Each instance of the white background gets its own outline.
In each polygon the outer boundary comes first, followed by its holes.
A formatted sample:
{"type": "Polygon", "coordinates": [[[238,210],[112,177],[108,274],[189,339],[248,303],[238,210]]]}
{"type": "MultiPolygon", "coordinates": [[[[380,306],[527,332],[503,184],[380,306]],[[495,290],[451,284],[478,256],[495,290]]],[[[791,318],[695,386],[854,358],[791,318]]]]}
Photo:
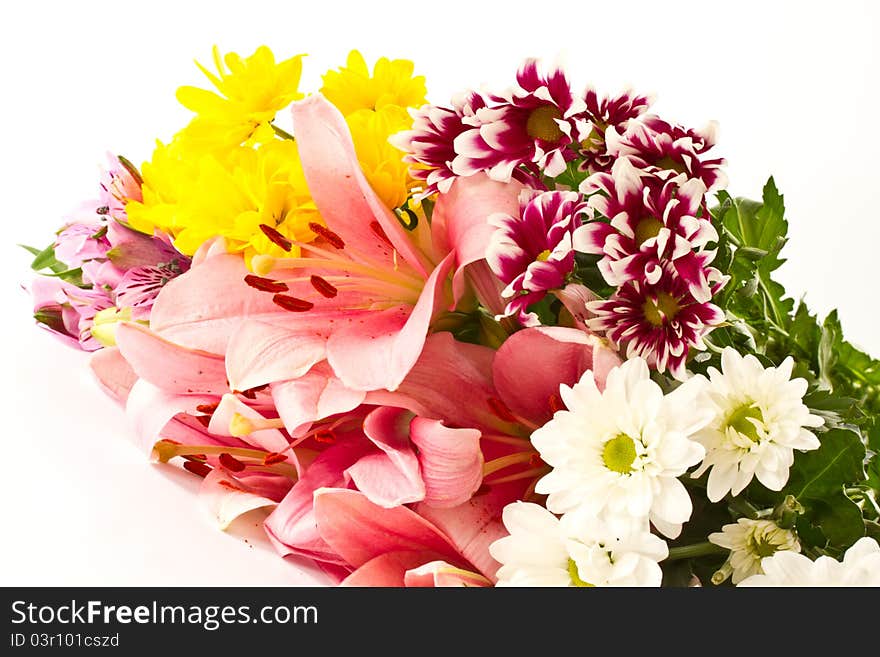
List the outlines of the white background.
{"type": "Polygon", "coordinates": [[[14,243],[46,244],[67,210],[93,195],[105,151],[121,152],[137,163],[149,157],[154,138],[167,138],[188,119],[173,97],[177,85],[203,83],[192,59],[209,63],[211,45],[246,54],[265,42],[279,57],[309,53],[302,89],[317,89],[322,71],[343,63],[348,49],[358,47],[370,59],[382,55],[411,58],[428,78],[430,98],[438,103],[465,86],[508,85],[523,56],[564,57],[575,80],[610,92],[629,86],[658,95],[657,112],[693,126],[715,118],[722,125],[719,153],[727,157],[733,194],[756,197],[771,172],[785,195],[792,234],[781,282],[822,314],[838,306],[849,339],[879,354],[877,271],[880,218],[876,202],[880,151],[880,14],[876,3],[841,0],[830,2],[539,1],[323,2],[93,2],[7,2],[0,27],[0,216],[2,220],[2,415],[0,419],[0,512],[0,584],[209,585],[284,585],[320,581],[320,576],[277,558],[259,539],[254,518],[239,528],[247,533],[220,533],[197,503],[194,478],[148,462],[130,443],[123,412],[110,404],[91,381],[84,358],[33,327],[28,299],[19,286],[26,278],[28,258],[14,243]]]}

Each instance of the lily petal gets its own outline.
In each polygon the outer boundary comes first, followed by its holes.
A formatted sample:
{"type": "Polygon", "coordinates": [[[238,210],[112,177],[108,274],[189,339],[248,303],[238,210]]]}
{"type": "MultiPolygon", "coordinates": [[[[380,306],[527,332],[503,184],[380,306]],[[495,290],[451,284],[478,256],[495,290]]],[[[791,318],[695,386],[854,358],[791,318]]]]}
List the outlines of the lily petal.
{"type": "Polygon", "coordinates": [[[410,427],[410,438],[419,451],[418,461],[421,466],[421,477],[424,481],[425,493],[424,498],[426,504],[437,507],[455,507],[469,500],[482,483],[483,455],[480,446],[481,431],[473,429],[448,428],[440,421],[417,417],[412,420],[410,427]]]}
{"type": "Polygon", "coordinates": [[[484,172],[470,176],[457,178],[447,193],[439,195],[432,217],[432,232],[435,245],[440,252],[455,252],[456,270],[453,281],[453,292],[457,302],[463,295],[465,286],[464,269],[470,264],[485,258],[487,246],[496,228],[489,223],[488,218],[497,212],[518,216],[520,211],[519,196],[525,186],[514,180],[504,183],[491,180],[484,172]]]}
{"type": "Polygon", "coordinates": [[[577,329],[561,327],[536,327],[519,331],[506,340],[499,349],[494,364],[494,381],[501,398],[511,411],[538,425],[543,425],[553,416],[561,384],[574,385],[585,371],[594,369],[596,364],[601,364],[602,371],[593,373],[597,379],[604,382],[605,374],[619,361],[608,348],[602,346],[596,337],[577,329]],[[594,358],[600,350],[608,351],[609,355],[603,354],[601,360],[594,358]]]}
{"type": "Polygon", "coordinates": [[[122,355],[118,347],[99,349],[91,356],[90,366],[101,388],[110,396],[117,401],[124,404],[133,386],[138,378],[134,371],[122,355]]]}
{"type": "Polygon", "coordinates": [[[314,502],[318,531],[325,541],[348,563],[356,568],[383,554],[401,551],[432,553],[455,564],[466,565],[457,549],[438,528],[405,506],[386,509],[372,503],[359,491],[326,488],[316,491],[314,502]]]}
{"type": "Polygon", "coordinates": [[[344,386],[335,375],[327,363],[319,363],[308,372],[299,378],[271,385],[271,393],[279,414],[291,436],[297,438],[305,435],[315,421],[356,409],[366,398],[366,392],[352,390],[344,386]]]}
{"type": "Polygon", "coordinates": [[[325,357],[326,336],[314,331],[298,330],[259,321],[246,321],[231,335],[226,354],[226,371],[231,389],[241,391],[276,382],[294,379],[303,375],[325,357]]]}
{"type": "Polygon", "coordinates": [[[364,433],[381,451],[361,458],[346,471],[359,490],[372,502],[386,508],[390,508],[425,499],[425,486],[420,473],[419,461],[412,449],[409,438],[409,428],[413,417],[408,411],[398,408],[380,407],[369,413],[363,423],[364,433]]]}
{"type": "Polygon", "coordinates": [[[116,332],[116,342],[126,360],[139,377],[169,392],[181,394],[222,394],[228,390],[224,360],[220,356],[199,350],[186,348],[169,341],[139,324],[119,323],[116,332]]]}
{"type": "Polygon", "coordinates": [[[417,302],[414,307],[403,305],[365,315],[363,319],[335,331],[330,337],[327,344],[327,359],[336,374],[347,387],[356,390],[396,389],[416,362],[422,351],[430,323],[443,306],[443,288],[452,264],[451,253],[437,266],[428,278],[417,302]]]}
{"type": "Polygon", "coordinates": [[[275,505],[274,501],[250,491],[240,483],[232,480],[219,470],[215,469],[206,476],[201,485],[199,495],[205,505],[217,520],[220,529],[225,530],[239,516],[255,509],[275,505]]]}
{"type": "Polygon", "coordinates": [[[408,587],[488,587],[492,586],[492,582],[478,573],[458,568],[443,561],[433,561],[407,571],[404,575],[404,584],[408,587]]]}
{"type": "Polygon", "coordinates": [[[347,249],[364,255],[368,260],[391,266],[393,262],[392,249],[370,225],[377,223],[395,251],[421,275],[427,277],[431,267],[413,246],[400,223],[378,197],[367,181],[360,167],[348,127],[341,113],[320,94],[315,94],[292,105],[295,137],[307,185],[321,215],[329,227],[343,239],[347,249]]]}

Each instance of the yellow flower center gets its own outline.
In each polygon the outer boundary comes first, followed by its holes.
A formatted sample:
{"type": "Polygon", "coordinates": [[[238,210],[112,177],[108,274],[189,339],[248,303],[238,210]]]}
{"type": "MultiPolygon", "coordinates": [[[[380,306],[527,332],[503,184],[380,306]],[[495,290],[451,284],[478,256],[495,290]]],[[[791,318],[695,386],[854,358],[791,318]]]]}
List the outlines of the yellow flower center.
{"type": "Polygon", "coordinates": [[[664,292],[660,292],[655,299],[648,299],[643,305],[643,310],[645,318],[654,326],[659,327],[676,316],[680,310],[679,302],[671,295],[664,292]]]}
{"type": "Polygon", "coordinates": [[[655,217],[649,216],[640,220],[635,229],[635,241],[640,246],[648,240],[657,236],[663,227],[663,223],[655,217]]]}
{"type": "Polygon", "coordinates": [[[546,262],[549,258],[552,252],[548,249],[546,249],[540,253],[536,257],[537,262],[546,262]]]}
{"type": "Polygon", "coordinates": [[[595,585],[585,581],[580,578],[577,566],[573,559],[569,558],[568,563],[568,571],[572,584],[576,587],[595,587],[595,585]]]}
{"type": "Polygon", "coordinates": [[[562,115],[560,111],[557,107],[550,105],[543,105],[532,110],[527,120],[526,129],[529,136],[548,142],[557,142],[562,138],[563,133],[555,119],[561,119],[562,115]]]}
{"type": "Polygon", "coordinates": [[[609,470],[622,474],[627,474],[633,471],[632,467],[637,455],[635,442],[632,438],[625,434],[620,434],[605,443],[602,453],[602,458],[605,465],[609,470]]]}
{"type": "Polygon", "coordinates": [[[748,403],[741,406],[732,412],[726,422],[727,426],[756,443],[759,442],[758,426],[763,427],[764,423],[763,414],[756,404],[752,403],[748,403]]]}
{"type": "Polygon", "coordinates": [[[761,558],[772,556],[774,554],[778,551],[780,546],[770,541],[763,537],[759,537],[752,535],[748,540],[747,545],[749,552],[761,558]]]}

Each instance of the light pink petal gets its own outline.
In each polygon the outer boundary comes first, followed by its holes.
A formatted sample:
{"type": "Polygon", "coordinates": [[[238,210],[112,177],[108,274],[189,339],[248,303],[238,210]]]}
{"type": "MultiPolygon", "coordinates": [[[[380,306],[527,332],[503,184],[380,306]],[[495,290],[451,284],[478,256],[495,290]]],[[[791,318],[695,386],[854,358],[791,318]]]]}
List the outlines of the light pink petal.
{"type": "MultiPolygon", "coordinates": [[[[264,416],[256,410],[247,405],[234,395],[225,394],[212,415],[208,429],[214,434],[220,436],[231,436],[230,427],[234,415],[239,415],[251,420],[265,420],[264,416]]],[[[288,459],[292,462],[296,462],[291,452],[285,452],[290,444],[286,437],[278,429],[262,429],[240,437],[242,441],[248,444],[270,452],[279,453],[284,452],[289,454],[288,459]]]]}
{"type": "Polygon", "coordinates": [[[461,569],[442,561],[433,561],[407,571],[404,576],[404,582],[407,587],[488,587],[492,586],[492,582],[478,573],[461,569]]]}
{"type": "Polygon", "coordinates": [[[485,174],[479,173],[474,175],[456,179],[448,192],[439,196],[432,217],[432,233],[435,246],[440,253],[453,252],[456,258],[456,268],[453,284],[454,295],[457,302],[462,297],[465,285],[464,270],[471,263],[484,259],[492,235],[496,229],[488,220],[493,214],[500,213],[519,216],[519,194],[525,187],[517,181],[502,183],[492,180],[485,174]]]}
{"type": "Polygon", "coordinates": [[[465,565],[458,551],[444,534],[435,526],[405,506],[386,509],[372,503],[361,492],[342,489],[321,489],[315,493],[314,504],[318,528],[321,536],[345,561],[356,568],[385,553],[403,551],[429,553],[457,564],[465,565]]]}
{"type": "Polygon", "coordinates": [[[491,410],[489,400],[498,397],[492,383],[492,363],[496,352],[488,347],[459,342],[448,331],[429,335],[418,361],[395,393],[376,391],[368,393],[366,403],[400,406],[410,410],[418,415],[444,421],[449,425],[482,428],[492,428],[504,423],[491,410]]]}
{"type": "Polygon", "coordinates": [[[266,531],[276,548],[282,555],[295,554],[333,563],[342,564],[346,563],[331,545],[324,541],[319,532],[315,512],[315,491],[326,487],[343,488],[349,483],[344,471],[365,455],[374,451],[376,447],[362,438],[341,441],[324,451],[310,466],[264,523],[266,531]]]}
{"type": "Polygon", "coordinates": [[[405,578],[408,571],[425,563],[425,554],[418,552],[403,551],[383,554],[368,561],[354,571],[339,584],[343,587],[405,587],[405,578]]]}
{"type": "Polygon", "coordinates": [[[327,344],[327,359],[337,376],[347,387],[356,390],[396,389],[416,362],[422,350],[431,321],[444,306],[444,285],[452,264],[451,253],[436,267],[427,280],[416,305],[412,307],[403,305],[375,312],[334,332],[327,344]]]}
{"type": "Polygon", "coordinates": [[[227,476],[220,469],[213,469],[203,481],[199,493],[201,499],[211,513],[217,520],[220,528],[224,530],[239,516],[255,509],[275,505],[274,501],[252,492],[240,483],[227,476]]]}
{"type": "Polygon", "coordinates": [[[127,323],[120,323],[116,330],[116,342],[122,354],[139,377],[171,393],[186,394],[222,394],[228,390],[225,363],[221,356],[195,349],[186,348],[169,341],[139,324],[127,323]]]}
{"type": "Polygon", "coordinates": [[[419,451],[418,460],[421,466],[421,477],[424,481],[426,504],[439,507],[453,507],[468,501],[482,483],[483,455],[480,446],[481,431],[473,429],[447,428],[440,421],[417,417],[412,420],[410,427],[410,438],[419,451]]]}
{"type": "Polygon", "coordinates": [[[297,378],[309,371],[313,365],[323,360],[325,355],[326,336],[320,332],[299,330],[258,321],[246,321],[231,335],[226,354],[226,369],[230,387],[234,390],[242,391],[268,384],[297,378]]]}
{"type": "Polygon", "coordinates": [[[100,349],[91,356],[90,366],[101,388],[110,396],[117,401],[124,404],[132,387],[138,378],[134,371],[122,355],[117,347],[100,349]]]}
{"type": "Polygon", "coordinates": [[[502,400],[514,413],[539,425],[546,424],[558,407],[560,384],[572,385],[578,381],[583,373],[593,368],[593,352],[597,342],[596,338],[577,329],[561,327],[536,327],[519,331],[506,340],[499,349],[494,364],[494,381],[502,400]]]}
{"type": "Polygon", "coordinates": [[[207,258],[199,265],[170,281],[159,293],[151,311],[150,328],[178,345],[224,355],[230,337],[239,327],[244,318],[267,321],[281,321],[291,314],[282,310],[272,302],[272,295],[257,291],[243,281],[248,272],[241,255],[217,255],[207,258]]]}
{"type": "Polygon", "coordinates": [[[489,546],[496,540],[508,534],[501,521],[501,514],[504,507],[513,501],[521,498],[524,486],[519,482],[494,486],[486,493],[476,496],[464,504],[451,508],[430,507],[423,502],[416,506],[416,512],[439,529],[451,542],[454,546],[481,574],[494,581],[499,564],[489,555],[489,546]]]}
{"type": "Polygon", "coordinates": [[[355,409],[365,400],[366,392],[347,389],[333,373],[328,364],[322,361],[305,374],[294,380],[272,384],[271,391],[278,412],[291,436],[297,438],[306,434],[315,421],[355,409]]]}
{"type": "Polygon", "coordinates": [[[176,427],[181,433],[190,435],[191,440],[182,439],[183,436],[168,430],[176,417],[182,413],[195,414],[197,405],[216,403],[217,396],[178,395],[165,391],[140,378],[133,386],[126,400],[126,414],[132,423],[135,442],[145,452],[150,454],[155,443],[161,438],[169,438],[187,443],[197,441],[201,444],[213,444],[217,442],[206,432],[188,432],[185,426],[176,427]]]}
{"type": "Polygon", "coordinates": [[[362,255],[367,259],[390,267],[393,263],[393,250],[426,278],[431,267],[414,246],[398,220],[377,196],[367,181],[359,164],[347,125],[339,111],[320,94],[315,94],[292,105],[295,137],[307,185],[322,217],[330,228],[344,240],[346,250],[362,255]],[[375,221],[391,243],[392,249],[371,226],[375,221]]]}
{"type": "Polygon", "coordinates": [[[409,430],[412,414],[404,409],[387,407],[379,407],[368,414],[363,423],[364,434],[382,451],[362,457],[346,471],[359,490],[364,493],[371,502],[389,508],[425,499],[425,484],[421,478],[419,461],[412,449],[409,439],[409,430]]]}

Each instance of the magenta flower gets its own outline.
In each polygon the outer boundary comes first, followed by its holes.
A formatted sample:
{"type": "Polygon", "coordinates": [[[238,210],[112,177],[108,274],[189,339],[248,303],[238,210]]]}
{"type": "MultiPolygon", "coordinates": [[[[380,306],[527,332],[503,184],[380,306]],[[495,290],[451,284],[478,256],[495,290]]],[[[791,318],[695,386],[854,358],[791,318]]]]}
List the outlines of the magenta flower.
{"type": "Polygon", "coordinates": [[[588,201],[590,208],[600,216],[574,231],[573,242],[576,251],[603,256],[598,265],[603,276],[610,285],[619,286],[631,280],[643,280],[650,284],[656,284],[662,275],[664,261],[669,261],[697,301],[708,302],[712,295],[706,269],[715,257],[715,251],[706,249],[707,244],[718,241],[717,232],[709,220],[697,216],[704,202],[705,186],[698,179],[683,181],[683,176],[665,180],[657,175],[636,168],[628,157],[621,157],[614,163],[611,173],[597,173],[582,183],[581,191],[591,195],[588,201]]]}
{"type": "MultiPolygon", "coordinates": [[[[725,318],[721,309],[711,303],[698,301],[690,294],[687,283],[677,275],[671,265],[663,267],[662,276],[653,284],[632,280],[621,287],[610,299],[589,303],[588,308],[596,316],[586,322],[593,331],[606,333],[607,337],[621,345],[625,344],[627,357],[642,356],[661,373],[667,370],[676,378],[682,380],[686,377],[685,366],[691,348],[701,350],[706,349],[702,338],[725,318]]],[[[723,283],[720,272],[710,269],[708,273],[713,293],[718,291],[723,283]]]]}
{"type": "Polygon", "coordinates": [[[573,233],[580,224],[578,216],[587,210],[578,192],[523,192],[519,216],[496,214],[489,220],[496,227],[486,252],[486,259],[491,269],[507,286],[502,292],[502,296],[510,299],[505,310],[507,316],[516,315],[521,323],[527,326],[539,325],[538,316],[527,311],[529,306],[543,299],[547,292],[564,287],[568,276],[574,268],[573,233]]]}
{"type": "Polygon", "coordinates": [[[608,152],[612,157],[630,156],[637,166],[658,172],[668,178],[684,172],[688,177],[700,179],[709,191],[722,187],[727,180],[722,168],[726,161],[722,158],[705,159],[705,154],[715,145],[717,125],[713,122],[699,131],[672,124],[654,115],[647,115],[636,121],[630,121],[623,132],[619,133],[613,128],[609,129],[606,136],[608,152]]]}
{"type": "Polygon", "coordinates": [[[522,165],[533,171],[540,170],[552,178],[563,172],[568,162],[576,156],[575,147],[589,135],[592,127],[584,114],[585,106],[583,99],[574,95],[562,69],[555,68],[545,74],[539,71],[536,59],[528,59],[517,73],[518,86],[504,95],[490,97],[491,105],[476,110],[476,126],[457,136],[454,142],[456,157],[452,163],[452,170],[458,175],[467,176],[485,170],[494,180],[507,181],[512,177],[516,168],[522,165]]]}
{"type": "Polygon", "coordinates": [[[587,116],[594,127],[587,138],[582,140],[580,154],[583,160],[579,167],[582,171],[593,173],[610,170],[616,158],[609,154],[607,149],[605,135],[608,128],[614,128],[617,133],[623,132],[631,120],[638,118],[645,112],[652,102],[651,97],[638,95],[628,90],[617,96],[608,96],[600,97],[594,89],[588,88],[584,94],[587,116]]]}
{"type": "Polygon", "coordinates": [[[425,181],[426,186],[421,195],[428,196],[438,192],[447,193],[456,176],[452,169],[452,163],[456,156],[454,141],[458,136],[473,126],[475,111],[486,106],[486,99],[477,92],[470,91],[453,98],[452,108],[428,105],[412,112],[414,122],[411,130],[399,133],[391,137],[391,143],[408,154],[403,159],[412,165],[410,172],[414,179],[425,181]]]}
{"type": "Polygon", "coordinates": [[[584,94],[587,115],[595,127],[602,132],[608,127],[613,127],[618,130],[624,130],[631,119],[637,118],[645,113],[653,100],[648,96],[637,95],[629,89],[617,96],[608,96],[600,97],[594,89],[588,88],[584,94]]]}

